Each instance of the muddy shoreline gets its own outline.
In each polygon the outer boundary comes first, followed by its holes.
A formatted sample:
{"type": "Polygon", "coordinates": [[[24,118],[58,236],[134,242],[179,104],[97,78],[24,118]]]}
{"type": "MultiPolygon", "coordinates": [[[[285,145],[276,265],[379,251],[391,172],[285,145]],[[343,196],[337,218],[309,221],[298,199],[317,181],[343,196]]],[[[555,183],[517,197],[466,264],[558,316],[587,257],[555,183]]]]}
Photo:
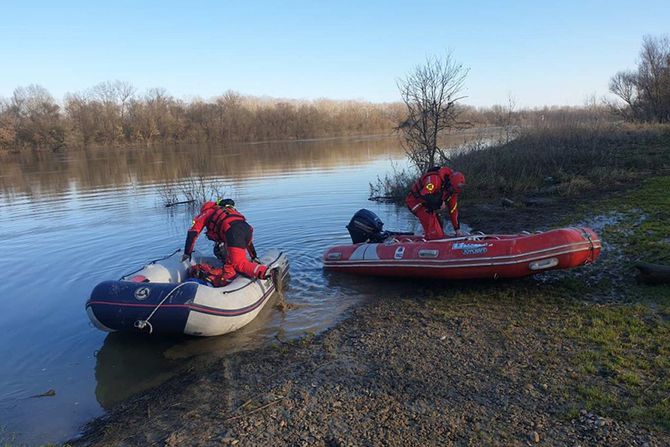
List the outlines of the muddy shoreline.
{"type": "MultiPolygon", "coordinates": [[[[598,347],[569,337],[568,329],[585,314],[603,306],[603,294],[589,293],[589,278],[620,277],[622,272],[611,269],[604,253],[604,262],[586,268],[578,275],[557,273],[519,281],[443,284],[432,282],[418,285],[414,296],[382,297],[355,310],[349,318],[318,336],[307,335],[297,341],[279,341],[264,349],[238,353],[214,360],[192,360],[181,375],[154,389],[131,398],[87,426],[83,436],[69,443],[80,446],[179,445],[324,445],[612,445],[657,446],[670,444],[670,433],[652,424],[644,423],[617,414],[599,414],[579,392],[580,385],[601,379],[582,370],[583,353],[598,347]]],[[[499,232],[542,229],[564,221],[577,203],[551,199],[538,205],[510,209],[498,203],[479,203],[464,211],[462,219],[478,230],[499,232]]],[[[606,301],[620,302],[617,282],[612,282],[606,301]]]]}

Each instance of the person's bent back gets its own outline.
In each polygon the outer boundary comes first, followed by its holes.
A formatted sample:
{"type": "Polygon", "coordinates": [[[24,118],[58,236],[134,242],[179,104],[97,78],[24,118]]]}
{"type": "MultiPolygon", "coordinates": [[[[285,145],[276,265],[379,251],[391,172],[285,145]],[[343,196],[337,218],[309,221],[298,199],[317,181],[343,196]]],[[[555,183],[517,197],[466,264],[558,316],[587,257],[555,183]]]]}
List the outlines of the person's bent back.
{"type": "Polygon", "coordinates": [[[462,191],[465,184],[465,179],[462,173],[454,171],[447,167],[433,167],[420,177],[412,186],[410,192],[406,198],[406,204],[409,209],[419,220],[424,230],[426,240],[432,240],[445,238],[442,222],[437,212],[447,208],[456,235],[461,235],[458,217],[458,196],[462,191]]]}

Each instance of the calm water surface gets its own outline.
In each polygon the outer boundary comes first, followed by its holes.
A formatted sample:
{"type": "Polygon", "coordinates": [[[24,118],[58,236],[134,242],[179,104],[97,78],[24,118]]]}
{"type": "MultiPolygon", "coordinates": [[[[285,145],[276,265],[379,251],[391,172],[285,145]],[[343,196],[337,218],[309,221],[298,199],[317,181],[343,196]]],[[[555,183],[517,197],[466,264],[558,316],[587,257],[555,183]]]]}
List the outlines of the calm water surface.
{"type": "MultiPolygon", "coordinates": [[[[409,291],[412,284],[323,274],[320,257],[327,246],[349,241],[345,226],[354,211],[365,206],[378,214],[390,229],[415,229],[414,219],[406,210],[367,201],[369,182],[392,169],[392,159],[402,163],[403,153],[394,139],[356,139],[313,142],[275,143],[229,147],[179,147],[124,150],[114,149],[53,154],[29,154],[3,160],[0,170],[0,269],[3,273],[0,291],[3,307],[0,317],[0,440],[32,444],[62,441],[77,434],[83,424],[120,400],[169,378],[180,364],[197,355],[216,356],[273,342],[275,337],[292,338],[309,331],[318,332],[336,323],[352,306],[373,295],[386,294],[391,297],[409,291]],[[102,333],[91,326],[83,306],[92,288],[100,281],[112,279],[181,247],[193,214],[185,207],[163,208],[158,191],[166,181],[185,181],[202,176],[226,188],[255,229],[255,244],[260,253],[275,246],[288,252],[292,274],[285,298],[296,307],[283,314],[270,303],[252,324],[233,334],[204,339],[187,338],[162,340],[102,333]],[[57,393],[54,397],[30,398],[51,389],[57,393]]],[[[203,235],[198,242],[198,250],[211,251],[211,243],[203,235]]]]}

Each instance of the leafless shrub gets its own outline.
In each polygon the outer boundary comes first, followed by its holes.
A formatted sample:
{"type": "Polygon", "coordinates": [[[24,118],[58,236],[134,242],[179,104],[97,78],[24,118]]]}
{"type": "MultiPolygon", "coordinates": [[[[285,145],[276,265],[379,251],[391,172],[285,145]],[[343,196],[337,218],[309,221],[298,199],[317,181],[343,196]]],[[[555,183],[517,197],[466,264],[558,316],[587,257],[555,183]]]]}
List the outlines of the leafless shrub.
{"type": "Polygon", "coordinates": [[[382,177],[378,176],[374,183],[369,183],[369,200],[381,202],[390,202],[401,203],[409,192],[411,185],[416,178],[418,174],[415,168],[399,168],[396,164],[392,164],[392,172],[382,177]]]}
{"type": "Polygon", "coordinates": [[[158,186],[158,195],[162,204],[166,207],[170,207],[175,205],[181,202],[179,192],[175,183],[170,182],[166,182],[158,186]]]}
{"type": "Polygon", "coordinates": [[[406,117],[397,129],[404,136],[404,147],[411,162],[421,171],[435,164],[439,156],[445,157],[443,150],[437,145],[440,134],[451,129],[467,127],[467,123],[458,122],[458,117],[462,109],[456,107],[457,102],[465,97],[460,96],[469,69],[454,61],[450,53],[443,58],[431,57],[427,59],[423,65],[418,65],[403,79],[398,82],[398,87],[403,101],[406,107],[406,117]]]}
{"type": "Polygon", "coordinates": [[[162,203],[166,207],[170,207],[181,204],[187,205],[191,208],[197,208],[204,202],[226,197],[228,193],[228,189],[222,186],[214,179],[209,179],[203,176],[192,177],[180,182],[166,182],[158,187],[158,196],[162,203]]]}

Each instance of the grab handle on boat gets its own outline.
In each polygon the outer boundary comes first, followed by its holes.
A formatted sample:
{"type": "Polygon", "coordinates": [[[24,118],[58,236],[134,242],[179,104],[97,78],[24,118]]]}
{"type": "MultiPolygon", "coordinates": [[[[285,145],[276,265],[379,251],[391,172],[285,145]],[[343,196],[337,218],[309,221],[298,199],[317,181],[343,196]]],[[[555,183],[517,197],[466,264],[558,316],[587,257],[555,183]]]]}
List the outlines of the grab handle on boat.
{"type": "Polygon", "coordinates": [[[150,265],[154,264],[159,261],[167,259],[171,257],[182,250],[183,249],[179,248],[174,251],[168,255],[148,262],[138,269],[130,273],[123,275],[119,280],[123,280],[131,275],[132,275],[138,272],[144,268],[148,265],[150,265]]]}

